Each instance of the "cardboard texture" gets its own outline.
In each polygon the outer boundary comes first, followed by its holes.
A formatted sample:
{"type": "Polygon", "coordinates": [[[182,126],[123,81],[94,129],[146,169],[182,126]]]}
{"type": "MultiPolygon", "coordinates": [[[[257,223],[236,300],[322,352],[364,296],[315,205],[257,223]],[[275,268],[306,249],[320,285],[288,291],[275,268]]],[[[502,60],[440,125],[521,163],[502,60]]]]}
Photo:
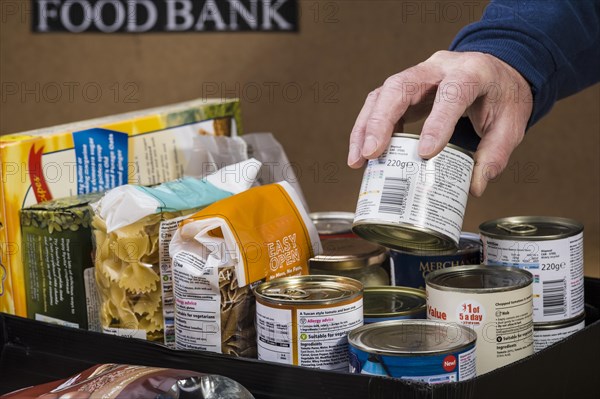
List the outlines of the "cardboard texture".
{"type": "MultiPolygon", "coordinates": [[[[246,132],[271,131],[286,149],[289,158],[297,168],[300,181],[312,211],[354,211],[362,173],[346,167],[348,136],[368,92],[381,85],[387,77],[422,61],[438,50],[447,49],[452,39],[461,28],[479,18],[488,1],[391,1],[299,0],[299,33],[263,33],[101,34],[37,34],[31,32],[30,1],[8,1],[0,25],[2,41],[0,63],[3,97],[0,109],[0,133],[7,133],[175,102],[201,96],[216,97],[240,96],[242,104],[246,132]]],[[[529,131],[525,140],[514,154],[505,173],[491,184],[482,199],[469,198],[464,229],[473,232],[482,221],[510,215],[550,215],[574,218],[585,224],[586,274],[600,277],[600,87],[596,85],[557,104],[549,115],[529,131]]],[[[419,133],[421,124],[408,124],[406,132],[419,133]]]]}
{"type": "Polygon", "coordinates": [[[434,385],[428,385],[382,377],[336,373],[232,357],[205,352],[179,352],[141,340],[123,338],[52,325],[7,315],[0,314],[0,394],[24,387],[70,376],[97,363],[124,363],[184,369],[225,375],[238,381],[253,393],[257,399],[319,399],[354,398],[358,399],[403,398],[425,399],[430,398],[501,398],[514,397],[581,398],[592,397],[590,390],[597,378],[597,355],[600,351],[600,279],[586,278],[585,287],[587,310],[586,328],[561,342],[525,359],[465,382],[434,385]]]}

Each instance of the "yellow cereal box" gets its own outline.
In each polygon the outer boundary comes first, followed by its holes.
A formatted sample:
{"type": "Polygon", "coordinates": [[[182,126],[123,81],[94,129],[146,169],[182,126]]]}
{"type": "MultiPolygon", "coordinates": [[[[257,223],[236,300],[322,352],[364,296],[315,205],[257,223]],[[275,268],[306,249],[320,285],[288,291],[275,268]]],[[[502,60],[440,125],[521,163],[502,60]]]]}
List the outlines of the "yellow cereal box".
{"type": "Polygon", "coordinates": [[[185,149],[190,148],[194,135],[227,135],[234,136],[241,133],[239,100],[212,100],[202,99],[172,105],[0,137],[0,311],[26,317],[25,280],[21,257],[21,232],[19,218],[19,209],[44,201],[105,190],[127,183],[143,185],[153,185],[181,177],[192,155],[185,149]]]}

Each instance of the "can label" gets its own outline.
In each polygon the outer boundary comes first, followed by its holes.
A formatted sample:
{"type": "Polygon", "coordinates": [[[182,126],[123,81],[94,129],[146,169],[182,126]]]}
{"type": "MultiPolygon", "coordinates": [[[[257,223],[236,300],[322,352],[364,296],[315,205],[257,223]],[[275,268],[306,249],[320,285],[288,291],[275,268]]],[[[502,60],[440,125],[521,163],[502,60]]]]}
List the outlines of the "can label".
{"type": "Polygon", "coordinates": [[[363,302],[360,298],[354,301],[339,306],[310,308],[291,308],[272,307],[257,301],[256,306],[256,323],[258,347],[258,359],[275,362],[329,370],[344,371],[348,370],[348,349],[347,336],[350,331],[363,325],[363,302]]]}
{"type": "Polygon", "coordinates": [[[433,384],[468,380],[476,376],[476,361],[475,346],[471,345],[463,351],[425,356],[391,356],[372,354],[361,350],[350,345],[350,372],[371,375],[378,375],[411,380],[433,384]]]}
{"type": "Polygon", "coordinates": [[[540,351],[547,347],[556,343],[575,333],[584,329],[585,325],[585,320],[582,320],[580,323],[567,327],[548,330],[534,330],[533,334],[534,344],[534,352],[540,351]]]}
{"type": "Polygon", "coordinates": [[[382,222],[407,224],[429,229],[449,238],[458,244],[468,196],[474,161],[467,154],[447,146],[440,154],[429,160],[424,160],[418,156],[418,140],[404,137],[392,137],[389,148],[377,160],[370,160],[364,174],[355,215],[355,222],[376,220],[382,222]]]}
{"type": "Polygon", "coordinates": [[[543,323],[567,319],[575,317],[584,311],[584,276],[583,253],[583,232],[574,236],[558,240],[538,241],[525,241],[503,240],[482,236],[483,250],[483,263],[490,265],[496,265],[513,266],[528,270],[534,275],[533,292],[534,323],[543,323]]]}
{"type": "Polygon", "coordinates": [[[496,293],[477,294],[446,291],[440,290],[427,286],[427,317],[431,319],[457,323],[473,330],[477,333],[477,374],[480,375],[533,354],[532,287],[530,285],[516,290],[496,293]]]}

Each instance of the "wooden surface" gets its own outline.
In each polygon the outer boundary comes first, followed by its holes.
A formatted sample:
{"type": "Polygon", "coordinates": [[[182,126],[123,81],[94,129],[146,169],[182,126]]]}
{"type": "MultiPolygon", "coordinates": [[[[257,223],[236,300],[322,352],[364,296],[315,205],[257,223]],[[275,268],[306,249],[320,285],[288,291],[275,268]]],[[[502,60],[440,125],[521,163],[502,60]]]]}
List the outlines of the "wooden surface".
{"type": "MultiPolygon", "coordinates": [[[[362,173],[345,167],[348,135],[366,94],[390,75],[425,59],[436,50],[447,48],[455,34],[468,22],[478,19],[486,2],[314,1],[301,1],[300,33],[294,34],[171,34],[113,35],[31,34],[26,0],[21,14],[2,15],[0,29],[0,70],[2,87],[0,133],[9,133],[205,96],[238,96],[242,98],[246,131],[270,131],[276,134],[300,172],[300,180],[312,211],[339,210],[353,211],[362,173]],[[18,93],[11,94],[16,84],[18,93]],[[57,96],[56,86],[62,88],[57,96]]],[[[586,274],[600,277],[600,115],[600,89],[597,85],[557,104],[551,114],[529,131],[526,140],[514,154],[509,169],[489,187],[483,198],[469,200],[464,228],[473,232],[483,220],[509,215],[554,215],[574,218],[585,223],[586,274]]],[[[420,125],[408,125],[405,131],[418,133],[420,125]]]]}

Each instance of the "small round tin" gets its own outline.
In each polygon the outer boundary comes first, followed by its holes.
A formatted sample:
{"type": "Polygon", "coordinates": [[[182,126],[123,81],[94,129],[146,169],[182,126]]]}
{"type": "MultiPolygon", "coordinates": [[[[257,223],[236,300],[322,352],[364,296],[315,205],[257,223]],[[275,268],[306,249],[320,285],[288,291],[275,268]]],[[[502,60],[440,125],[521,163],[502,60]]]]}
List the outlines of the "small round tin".
{"type": "Polygon", "coordinates": [[[476,334],[467,328],[455,324],[428,320],[395,320],[369,324],[352,331],[348,337],[350,353],[350,373],[356,373],[385,376],[418,381],[434,384],[437,383],[463,381],[476,376],[475,358],[476,334]]]}
{"type": "Polygon", "coordinates": [[[466,150],[451,144],[445,147],[440,154],[428,160],[418,157],[418,135],[396,133],[391,138],[389,147],[378,159],[370,160],[365,170],[359,195],[353,227],[353,232],[362,237],[390,248],[408,251],[438,251],[457,250],[469,191],[474,162],[472,154],[466,150]]]}
{"type": "Polygon", "coordinates": [[[346,237],[356,237],[352,232],[352,225],[354,218],[354,213],[350,212],[344,212],[332,211],[330,212],[318,212],[310,213],[309,216],[313,222],[321,238],[346,237]]]}
{"type": "Polygon", "coordinates": [[[440,269],[426,276],[427,314],[428,319],[457,323],[474,330],[478,334],[477,359],[477,373],[482,374],[533,354],[532,284],[534,279],[530,272],[514,267],[470,265],[440,269]]]}
{"type": "Polygon", "coordinates": [[[366,324],[390,320],[413,319],[424,319],[426,316],[426,294],[424,290],[416,289],[407,287],[389,286],[375,286],[365,288],[364,293],[364,323],[366,324]]]}
{"type": "Polygon", "coordinates": [[[581,315],[564,321],[551,323],[534,323],[533,342],[534,340],[534,352],[537,352],[546,348],[585,328],[585,313],[581,314],[581,315]]]}
{"type": "Polygon", "coordinates": [[[480,225],[482,244],[483,263],[491,265],[515,266],[529,271],[535,275],[533,290],[534,323],[558,322],[578,316],[584,311],[583,224],[567,218],[531,216],[505,217],[504,218],[488,221],[480,225]]]}
{"type": "Polygon", "coordinates": [[[386,272],[381,266],[388,258],[388,254],[386,248],[355,236],[353,237],[339,237],[327,239],[322,241],[323,253],[310,259],[309,264],[310,274],[333,275],[338,275],[353,278],[362,282],[364,286],[381,285],[385,285],[389,284],[389,277],[386,272]]]}
{"type": "Polygon", "coordinates": [[[316,275],[279,278],[261,284],[254,289],[256,300],[256,320],[258,359],[321,369],[344,371],[348,369],[347,345],[347,333],[363,324],[363,286],[359,281],[345,277],[316,275]]]}

